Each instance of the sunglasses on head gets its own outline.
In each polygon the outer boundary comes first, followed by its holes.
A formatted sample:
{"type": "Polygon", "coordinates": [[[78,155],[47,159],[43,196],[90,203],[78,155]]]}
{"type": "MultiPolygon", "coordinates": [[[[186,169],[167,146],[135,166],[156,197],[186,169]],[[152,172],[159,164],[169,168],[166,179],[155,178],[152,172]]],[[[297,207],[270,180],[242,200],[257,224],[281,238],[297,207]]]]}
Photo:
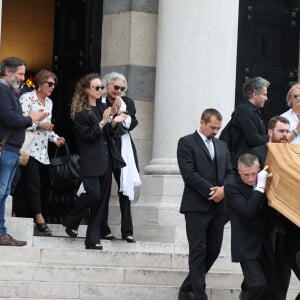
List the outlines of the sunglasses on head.
{"type": "Polygon", "coordinates": [[[117,85],[114,85],[114,90],[116,91],[121,90],[123,92],[125,89],[125,87],[121,87],[117,85]]]}
{"type": "Polygon", "coordinates": [[[97,91],[101,90],[99,89],[103,90],[104,88],[104,86],[92,86],[92,88],[93,88],[97,91]]]}
{"type": "Polygon", "coordinates": [[[56,83],[54,82],[45,82],[48,86],[49,87],[55,87],[56,85],[56,83]]]}

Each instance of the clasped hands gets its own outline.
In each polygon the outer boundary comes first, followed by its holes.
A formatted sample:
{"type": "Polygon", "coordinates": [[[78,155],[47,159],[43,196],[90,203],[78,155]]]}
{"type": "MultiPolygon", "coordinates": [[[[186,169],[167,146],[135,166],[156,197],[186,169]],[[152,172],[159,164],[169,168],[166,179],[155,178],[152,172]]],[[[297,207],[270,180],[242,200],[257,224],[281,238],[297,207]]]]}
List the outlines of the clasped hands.
{"type": "MultiPolygon", "coordinates": [[[[118,123],[119,123],[125,120],[125,119],[129,116],[123,113],[120,113],[113,118],[112,122],[112,126],[115,127],[117,122],[118,123]]],[[[103,113],[102,119],[105,123],[106,124],[111,116],[113,116],[112,109],[113,111],[112,107],[109,107],[105,109],[103,113]]]]}
{"type": "Polygon", "coordinates": [[[224,197],[224,186],[214,186],[216,187],[211,187],[210,189],[211,193],[210,191],[210,197],[207,199],[215,202],[217,202],[215,203],[222,201],[224,197]]]}

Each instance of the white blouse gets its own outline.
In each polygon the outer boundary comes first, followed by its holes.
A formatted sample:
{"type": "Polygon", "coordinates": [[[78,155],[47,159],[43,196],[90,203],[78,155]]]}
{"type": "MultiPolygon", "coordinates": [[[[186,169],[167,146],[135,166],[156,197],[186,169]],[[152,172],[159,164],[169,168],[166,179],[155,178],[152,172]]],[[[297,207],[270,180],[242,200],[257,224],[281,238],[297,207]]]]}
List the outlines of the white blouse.
{"type": "MultiPolygon", "coordinates": [[[[48,141],[56,143],[59,136],[53,131],[47,131],[38,129],[38,123],[33,123],[32,126],[27,128],[26,130],[31,130],[34,134],[34,138],[31,145],[30,150],[30,156],[37,160],[41,163],[46,165],[50,164],[48,153],[48,141]]],[[[40,122],[51,122],[52,114],[52,110],[53,104],[51,99],[47,97],[45,99],[45,105],[41,104],[39,101],[35,90],[31,91],[33,92],[29,92],[22,95],[19,100],[21,104],[24,117],[27,116],[32,112],[42,109],[46,112],[49,112],[49,114],[44,120],[40,122]]]]}

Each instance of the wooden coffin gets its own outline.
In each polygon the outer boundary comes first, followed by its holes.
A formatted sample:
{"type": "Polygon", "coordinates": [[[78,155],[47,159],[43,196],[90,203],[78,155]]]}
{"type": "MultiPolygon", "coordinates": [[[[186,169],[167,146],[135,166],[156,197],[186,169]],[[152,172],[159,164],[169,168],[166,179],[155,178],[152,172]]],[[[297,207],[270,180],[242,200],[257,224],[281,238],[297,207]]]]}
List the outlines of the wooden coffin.
{"type": "Polygon", "coordinates": [[[270,206],[275,209],[299,227],[300,227],[300,144],[267,143],[268,152],[265,164],[269,166],[268,172],[273,173],[273,176],[267,179],[266,190],[265,190],[270,206]]]}

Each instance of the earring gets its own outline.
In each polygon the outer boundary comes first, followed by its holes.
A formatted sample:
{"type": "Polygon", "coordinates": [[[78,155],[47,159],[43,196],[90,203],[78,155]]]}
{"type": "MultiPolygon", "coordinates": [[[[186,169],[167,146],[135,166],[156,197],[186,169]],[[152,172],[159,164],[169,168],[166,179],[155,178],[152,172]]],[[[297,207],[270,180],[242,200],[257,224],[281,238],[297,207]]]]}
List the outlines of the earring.
{"type": "Polygon", "coordinates": [[[36,90],[41,91],[41,88],[40,87],[36,90]]]}

